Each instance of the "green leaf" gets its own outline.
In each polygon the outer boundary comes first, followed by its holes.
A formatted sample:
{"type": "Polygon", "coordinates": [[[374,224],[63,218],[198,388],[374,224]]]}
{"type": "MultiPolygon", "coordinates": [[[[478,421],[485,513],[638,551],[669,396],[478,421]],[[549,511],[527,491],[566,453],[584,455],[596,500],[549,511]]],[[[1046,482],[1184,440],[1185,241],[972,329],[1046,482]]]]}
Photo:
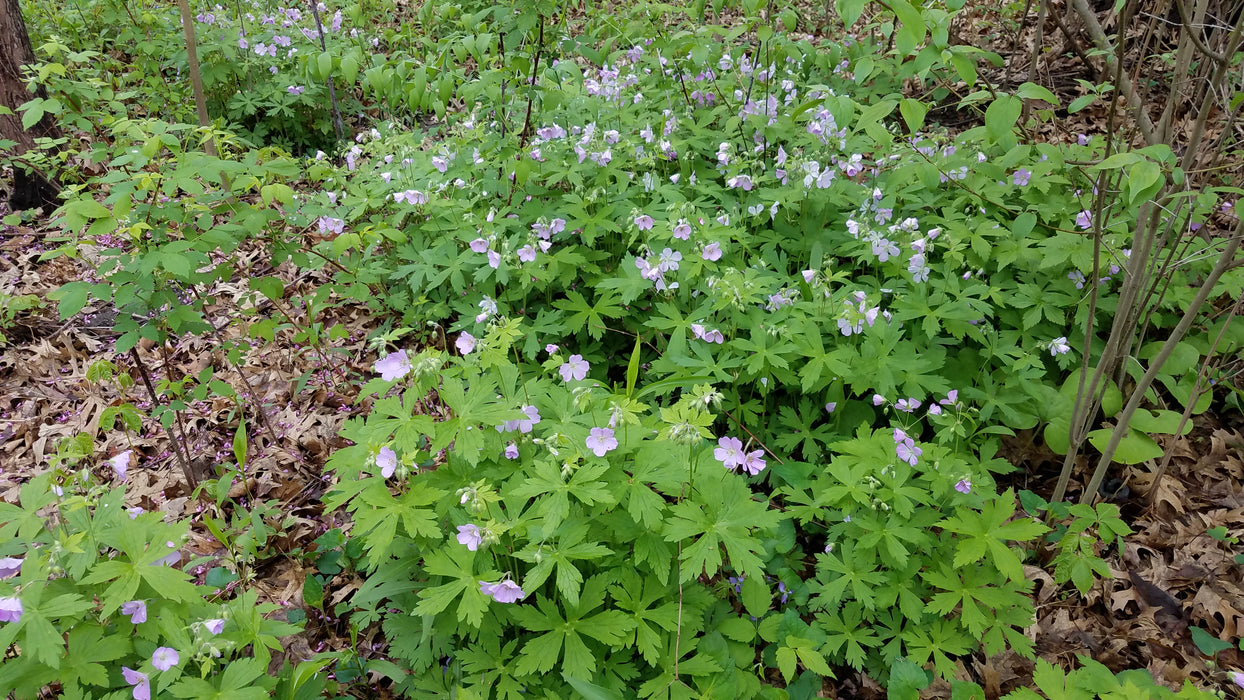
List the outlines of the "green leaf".
{"type": "Polygon", "coordinates": [[[304,580],[303,595],[303,599],[306,604],[317,609],[322,609],[323,605],[323,585],[314,574],[307,574],[304,580]]]}
{"type": "Polygon", "coordinates": [[[1140,200],[1152,198],[1164,183],[1161,167],[1155,162],[1148,160],[1144,160],[1128,168],[1128,181],[1129,203],[1134,205],[1140,200]]]}
{"type": "Polygon", "coordinates": [[[41,120],[45,113],[44,105],[45,99],[37,98],[19,107],[19,109],[24,110],[21,122],[24,130],[29,130],[37,124],[41,120]]]}
{"type": "Polygon", "coordinates": [[[1207,656],[1214,657],[1218,652],[1233,648],[1233,643],[1215,637],[1200,627],[1190,627],[1191,636],[1198,649],[1207,656]]]}
{"type": "Polygon", "coordinates": [[[642,339],[637,333],[632,354],[627,368],[626,379],[626,397],[632,397],[636,384],[641,359],[642,339]]]}
{"type": "Polygon", "coordinates": [[[1055,94],[1048,89],[1044,87],[1031,82],[1025,82],[1019,86],[1016,92],[1017,96],[1023,99],[1035,99],[1042,100],[1056,106],[1060,104],[1059,100],[1055,94]]]}
{"type": "Polygon", "coordinates": [[[844,23],[844,27],[849,29],[858,20],[869,0],[835,0],[835,5],[838,13],[844,23]]]}
{"type": "Polygon", "coordinates": [[[563,679],[578,693],[586,700],[623,700],[624,696],[620,693],[614,690],[602,687],[576,677],[564,672],[563,679]]]}
{"type": "MultiPolygon", "coordinates": [[[[1130,428],[1128,434],[1121,439],[1111,460],[1123,464],[1139,464],[1151,459],[1155,459],[1163,454],[1163,449],[1151,438],[1147,435],[1134,428],[1130,428]]],[[[1104,452],[1109,443],[1113,429],[1108,427],[1089,432],[1087,437],[1090,443],[1098,450],[1104,452]]]]}
{"type": "MultiPolygon", "coordinates": [[[[1130,423],[1131,427],[1149,434],[1158,434],[1173,435],[1179,430],[1182,419],[1182,414],[1178,412],[1169,410],[1154,410],[1138,409],[1133,415],[1130,423]]],[[[1192,429],[1192,421],[1188,420],[1183,426],[1182,434],[1186,436],[1192,429]]]]}
{"type": "Polygon", "coordinates": [[[1079,112],[1097,100],[1098,96],[1094,94],[1090,94],[1079,97],[1072,101],[1068,107],[1068,112],[1072,114],[1079,112]]]}
{"type": "Polygon", "coordinates": [[[923,126],[929,107],[921,101],[908,98],[904,98],[899,105],[900,112],[907,126],[910,133],[918,132],[923,126]]]}
{"type": "Polygon", "coordinates": [[[985,121],[986,133],[991,142],[1000,142],[1012,137],[1012,133],[1022,113],[1022,101],[1014,96],[1000,96],[990,104],[985,113],[985,121]]]}
{"type": "Polygon", "coordinates": [[[890,665],[890,678],[887,690],[889,700],[917,700],[920,695],[920,691],[926,688],[931,681],[930,674],[906,657],[899,657],[890,665]]]}
{"type": "Polygon", "coordinates": [[[235,457],[236,463],[239,468],[245,468],[247,455],[248,437],[246,429],[246,421],[242,417],[235,432],[232,443],[232,450],[235,457]]]}
{"type": "Polygon", "coordinates": [[[332,54],[328,52],[322,52],[317,58],[316,67],[318,71],[317,79],[321,80],[325,80],[332,74],[332,54]]]}
{"type": "Polygon", "coordinates": [[[772,595],[766,582],[756,577],[746,577],[743,582],[741,597],[745,608],[751,616],[759,618],[769,611],[772,601],[772,595]]]}

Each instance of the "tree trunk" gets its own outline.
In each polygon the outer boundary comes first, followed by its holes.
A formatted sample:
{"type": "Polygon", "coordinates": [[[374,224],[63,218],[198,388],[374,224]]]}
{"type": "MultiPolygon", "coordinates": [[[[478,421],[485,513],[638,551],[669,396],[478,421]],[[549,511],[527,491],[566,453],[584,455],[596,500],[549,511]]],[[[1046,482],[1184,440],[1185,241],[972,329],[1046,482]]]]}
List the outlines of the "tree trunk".
{"type": "MultiPolygon", "coordinates": [[[[17,107],[33,98],[23,80],[22,66],[35,63],[32,45],[17,0],[0,0],[0,105],[14,112],[10,115],[0,115],[0,138],[15,141],[14,154],[19,156],[35,147],[35,139],[41,137],[58,138],[61,134],[53,118],[47,114],[29,130],[22,128],[21,113],[16,111],[17,107]]],[[[60,188],[54,179],[36,170],[14,163],[13,168],[14,180],[9,202],[13,210],[55,206],[60,188]]],[[[46,97],[39,88],[37,97],[46,97]]]]}

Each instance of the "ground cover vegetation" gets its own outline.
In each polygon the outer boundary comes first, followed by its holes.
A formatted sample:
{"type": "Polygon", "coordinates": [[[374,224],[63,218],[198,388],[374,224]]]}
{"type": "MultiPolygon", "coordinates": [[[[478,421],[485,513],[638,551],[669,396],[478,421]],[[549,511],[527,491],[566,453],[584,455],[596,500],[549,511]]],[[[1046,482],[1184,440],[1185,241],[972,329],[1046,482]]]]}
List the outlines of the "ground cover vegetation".
{"type": "MultiPolygon", "coordinates": [[[[1240,685],[1237,618],[1224,610],[1180,634],[1202,659],[1197,674],[1155,676],[1128,657],[1036,659],[1038,604],[1089,599],[1121,570],[1130,526],[1120,465],[1145,465],[1151,500],[1194,417],[1240,411],[1241,230],[1229,157],[1239,94],[1241,16],[1192,2],[1191,26],[1145,84],[1124,68],[1125,41],[1089,24],[1087,50],[1104,72],[1070,98],[1030,76],[995,84],[1002,55],[959,38],[977,10],[960,2],[838,0],[825,8],[754,2],[585,8],[528,3],[183,6],[86,1],[25,7],[39,62],[29,74],[44,94],[17,108],[28,126],[51,113],[69,136],[10,162],[56,175],[64,190],[39,258],[83,271],[51,293],[45,313],[107,327],[83,374],[113,397],[86,429],[62,436],[0,506],[0,686],[16,697],[376,697],[801,698],[886,692],[891,697],[1214,698],[1240,685]],[[306,531],[276,496],[294,477],[261,488],[259,465],[280,453],[285,426],[247,368],[261,352],[294,347],[311,368],[292,384],[342,413],[305,482],[319,525],[306,531]],[[1064,462],[1055,486],[1037,493],[1013,456],[1017,438],[1064,462]],[[967,663],[1007,654],[1030,661],[1028,677],[1002,686],[967,663]],[[282,608],[263,581],[277,560],[292,562],[299,606],[282,608]],[[1197,79],[1207,104],[1155,116],[1143,90],[1187,101],[1197,79]],[[134,474],[158,467],[170,475],[159,499],[135,494],[134,474]],[[346,638],[344,645],[298,652],[282,639],[346,638]],[[1095,130],[1057,132],[1088,108],[1104,116],[1095,130]],[[187,372],[168,358],[188,346],[211,356],[187,372]],[[228,439],[212,446],[194,436],[204,422],[228,439]]],[[[1213,531],[1229,567],[1239,567],[1238,524],[1213,531]]],[[[0,322],[41,307],[36,297],[5,295],[0,322]]],[[[4,218],[13,233],[38,221],[24,211],[4,218]]],[[[1148,6],[1119,3],[1118,27],[1148,6]]],[[[1076,2],[1062,21],[1098,15],[1076,2]]],[[[1017,37],[1029,8],[1010,9],[1017,37]]]]}

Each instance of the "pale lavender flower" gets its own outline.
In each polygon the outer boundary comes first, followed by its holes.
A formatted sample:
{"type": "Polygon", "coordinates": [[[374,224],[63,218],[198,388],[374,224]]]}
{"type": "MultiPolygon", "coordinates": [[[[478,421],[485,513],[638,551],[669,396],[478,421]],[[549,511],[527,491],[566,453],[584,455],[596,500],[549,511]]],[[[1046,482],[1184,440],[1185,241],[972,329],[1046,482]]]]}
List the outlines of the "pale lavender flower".
{"type": "Polygon", "coordinates": [[[389,354],[375,363],[374,368],[376,372],[381,374],[381,378],[385,381],[394,381],[403,377],[411,371],[412,367],[411,363],[404,350],[400,350],[389,354]]]}
{"type": "Polygon", "coordinates": [[[918,409],[922,402],[914,398],[908,398],[906,399],[900,399],[895,403],[895,408],[900,411],[911,413],[918,409]]]}
{"type": "Polygon", "coordinates": [[[560,366],[559,371],[564,381],[568,382],[574,380],[583,380],[586,376],[591,366],[578,354],[574,354],[569,357],[567,361],[560,366]]]}
{"type": "Polygon", "coordinates": [[[0,597],[0,622],[19,622],[23,613],[23,607],[20,598],[14,597],[0,597]]]}
{"type": "Polygon", "coordinates": [[[1083,210],[1076,216],[1076,225],[1083,230],[1087,230],[1093,227],[1092,213],[1088,210],[1083,210]]]}
{"type": "Polygon", "coordinates": [[[520,262],[532,262],[536,259],[537,255],[536,249],[529,244],[519,249],[517,253],[520,262]]]}
{"type": "Polygon", "coordinates": [[[685,220],[680,220],[676,226],[672,230],[673,237],[682,240],[689,240],[692,230],[690,224],[685,220]]]}
{"type": "Polygon", "coordinates": [[[743,469],[753,476],[757,475],[767,467],[766,463],[763,457],[763,450],[757,450],[747,454],[742,463],[743,469]]]}
{"type": "Polygon", "coordinates": [[[714,449],[714,458],[721,462],[726,469],[732,470],[744,463],[746,457],[743,451],[743,444],[740,439],[732,437],[721,437],[718,442],[719,447],[714,449]]]}
{"type": "Polygon", "coordinates": [[[133,686],[132,697],[136,700],[150,700],[151,694],[149,679],[148,675],[134,670],[127,667],[122,668],[123,677],[126,683],[133,686]]]}
{"type": "Polygon", "coordinates": [[[126,480],[127,471],[131,461],[132,450],[126,450],[108,459],[110,464],[117,477],[122,481],[126,480]]]}
{"type": "Polygon", "coordinates": [[[887,401],[882,395],[878,394],[874,394],[872,398],[872,402],[874,406],[880,406],[887,401]]]}
{"type": "Polygon", "coordinates": [[[396,452],[387,446],[381,447],[376,457],[376,465],[380,470],[381,476],[386,479],[392,477],[396,470],[398,462],[396,452]]]}
{"type": "Polygon", "coordinates": [[[607,428],[592,427],[590,431],[590,435],[586,440],[586,445],[598,457],[603,457],[609,452],[617,448],[618,442],[614,435],[614,430],[607,428]]]}
{"type": "Polygon", "coordinates": [[[1070,352],[1071,348],[1067,341],[1067,337],[1059,337],[1050,342],[1049,349],[1052,356],[1056,356],[1070,352]]]}
{"type": "Polygon", "coordinates": [[[501,260],[500,255],[497,251],[491,250],[487,250],[488,265],[494,269],[498,269],[501,260]]]}
{"type": "Polygon", "coordinates": [[[15,558],[7,557],[5,558],[0,558],[0,579],[5,579],[13,577],[19,573],[23,562],[22,558],[15,558]]]}
{"type": "Polygon", "coordinates": [[[121,614],[130,616],[132,624],[141,624],[147,621],[147,607],[144,600],[134,600],[122,604],[120,608],[121,614]]]}
{"type": "Polygon", "coordinates": [[[456,347],[461,355],[466,355],[471,353],[476,347],[476,338],[467,332],[462,331],[455,342],[456,347]]]}
{"type": "Polygon", "coordinates": [[[470,242],[469,246],[472,251],[478,253],[482,253],[488,250],[488,241],[483,238],[477,238],[470,242]]]}
{"type": "Polygon", "coordinates": [[[662,250],[658,258],[658,267],[661,272],[677,271],[679,268],[679,264],[682,259],[682,254],[667,247],[662,250]]]}
{"type": "Polygon", "coordinates": [[[496,583],[490,583],[483,581],[479,581],[482,593],[493,598],[496,602],[503,603],[513,603],[519,601],[526,595],[519,586],[512,581],[507,580],[496,583]]]}
{"type": "Polygon", "coordinates": [[[634,223],[639,230],[649,230],[653,228],[655,222],[653,218],[645,214],[643,214],[634,218],[634,223]]]}
{"type": "Polygon", "coordinates": [[[204,626],[207,631],[214,635],[220,634],[223,630],[226,621],[222,619],[210,619],[203,622],[204,626]]]}
{"type": "Polygon", "coordinates": [[[718,242],[711,242],[705,246],[702,252],[702,259],[709,261],[718,261],[722,256],[722,251],[718,242]]]}
{"type": "Polygon", "coordinates": [[[831,414],[835,411],[837,404],[836,402],[829,402],[825,404],[825,408],[826,412],[831,414]]]}
{"type": "Polygon", "coordinates": [[[293,96],[297,96],[301,95],[305,91],[305,87],[299,86],[292,86],[292,85],[286,88],[288,93],[293,96]]]}
{"type": "Polygon", "coordinates": [[[431,158],[432,165],[442,174],[447,171],[448,164],[448,160],[446,157],[437,155],[431,158]]]}
{"type": "Polygon", "coordinates": [[[174,649],[167,647],[159,647],[154,652],[152,658],[152,665],[160,671],[167,671],[171,668],[179,663],[180,659],[178,652],[174,649]]]}
{"type": "Polygon", "coordinates": [[[458,533],[456,537],[459,544],[465,545],[469,551],[477,551],[483,540],[483,536],[478,527],[474,524],[461,525],[457,527],[458,533]]]}
{"type": "Polygon", "coordinates": [[[1031,172],[1023,167],[1015,171],[1012,176],[1012,181],[1015,186],[1025,187],[1029,184],[1031,176],[1031,172]]]}
{"type": "Polygon", "coordinates": [[[955,484],[954,489],[958,492],[964,494],[969,494],[972,488],[972,484],[970,480],[966,479],[961,479],[955,484]]]}
{"type": "Polygon", "coordinates": [[[513,460],[519,458],[519,449],[515,443],[509,443],[506,447],[504,452],[504,456],[508,459],[513,460]]]}

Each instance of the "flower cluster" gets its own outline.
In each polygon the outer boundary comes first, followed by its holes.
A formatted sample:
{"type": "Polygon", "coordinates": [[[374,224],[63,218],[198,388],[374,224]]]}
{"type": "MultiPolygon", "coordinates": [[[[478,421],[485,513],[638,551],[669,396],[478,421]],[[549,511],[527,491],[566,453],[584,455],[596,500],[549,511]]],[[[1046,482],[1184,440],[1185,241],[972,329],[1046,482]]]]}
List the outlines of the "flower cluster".
{"type": "Polygon", "coordinates": [[[763,458],[763,450],[758,450],[746,452],[740,439],[726,436],[718,439],[718,447],[713,450],[714,458],[721,462],[726,469],[731,470],[741,467],[752,476],[757,475],[767,467],[766,462],[763,458]]]}

